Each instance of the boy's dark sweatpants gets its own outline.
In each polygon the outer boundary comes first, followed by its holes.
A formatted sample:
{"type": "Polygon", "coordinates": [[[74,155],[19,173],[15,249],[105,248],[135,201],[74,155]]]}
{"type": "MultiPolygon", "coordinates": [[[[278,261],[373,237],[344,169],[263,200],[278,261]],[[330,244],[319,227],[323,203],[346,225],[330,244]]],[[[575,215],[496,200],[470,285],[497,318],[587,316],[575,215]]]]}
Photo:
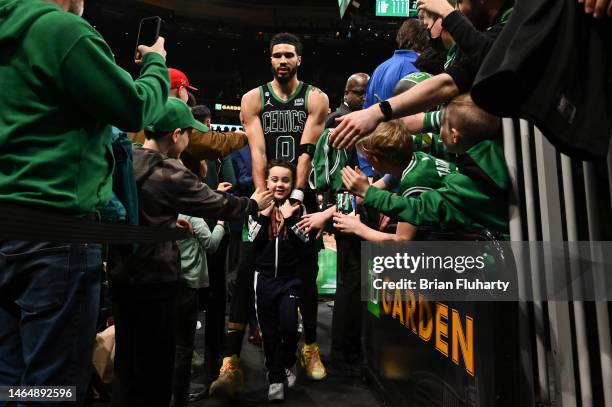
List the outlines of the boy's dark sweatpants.
{"type": "Polygon", "coordinates": [[[255,272],[255,293],[257,317],[262,334],[266,368],[268,369],[268,379],[270,383],[283,383],[286,377],[284,369],[292,366],[297,362],[296,354],[299,337],[297,311],[299,300],[298,294],[300,289],[301,281],[298,277],[290,276],[274,278],[255,272]]]}

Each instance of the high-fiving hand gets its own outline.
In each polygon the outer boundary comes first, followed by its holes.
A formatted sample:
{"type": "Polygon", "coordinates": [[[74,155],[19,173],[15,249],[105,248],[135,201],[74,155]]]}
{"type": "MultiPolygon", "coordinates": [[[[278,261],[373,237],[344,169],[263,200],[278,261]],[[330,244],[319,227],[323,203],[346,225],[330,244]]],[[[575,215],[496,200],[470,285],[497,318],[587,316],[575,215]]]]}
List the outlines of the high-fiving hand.
{"type": "Polygon", "coordinates": [[[356,195],[360,197],[364,197],[367,191],[370,186],[367,176],[357,167],[354,169],[347,166],[341,170],[342,178],[344,184],[349,191],[356,195]]]}
{"type": "Polygon", "coordinates": [[[359,229],[365,226],[360,219],[360,215],[353,216],[336,212],[333,216],[333,225],[336,229],[342,233],[349,234],[358,234],[359,229]]]}
{"type": "Polygon", "coordinates": [[[325,211],[321,212],[316,212],[309,214],[304,215],[301,220],[296,225],[306,233],[308,233],[313,229],[318,229],[317,239],[321,236],[325,227],[326,222],[330,219],[334,212],[325,211]]]}
{"type": "Polygon", "coordinates": [[[374,105],[369,108],[353,112],[347,115],[337,118],[338,126],[329,134],[332,141],[332,146],[337,149],[347,148],[354,145],[359,139],[364,137],[374,131],[378,124],[382,122],[384,118],[378,105],[374,105]]]}

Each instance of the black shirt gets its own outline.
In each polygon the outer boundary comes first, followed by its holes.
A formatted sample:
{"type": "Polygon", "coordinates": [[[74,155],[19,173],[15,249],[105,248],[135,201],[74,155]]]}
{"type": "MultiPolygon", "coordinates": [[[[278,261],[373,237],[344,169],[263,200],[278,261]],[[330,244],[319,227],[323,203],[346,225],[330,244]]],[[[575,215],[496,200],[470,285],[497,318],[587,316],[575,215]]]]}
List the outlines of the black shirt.
{"type": "Polygon", "coordinates": [[[454,11],[442,20],[442,26],[454,39],[458,47],[458,53],[453,63],[446,69],[446,73],[450,75],[461,93],[469,92],[479,69],[493,44],[505,26],[514,4],[514,0],[508,0],[500,10],[493,21],[493,25],[485,31],[478,31],[467,18],[460,11],[454,11]]]}

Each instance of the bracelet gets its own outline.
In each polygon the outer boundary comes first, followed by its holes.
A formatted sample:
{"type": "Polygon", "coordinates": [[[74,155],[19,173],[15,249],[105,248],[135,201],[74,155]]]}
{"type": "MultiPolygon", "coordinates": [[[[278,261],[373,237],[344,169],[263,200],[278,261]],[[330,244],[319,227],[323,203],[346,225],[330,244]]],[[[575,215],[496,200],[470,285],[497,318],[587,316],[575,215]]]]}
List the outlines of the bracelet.
{"type": "Polygon", "coordinates": [[[291,193],[289,198],[292,199],[297,200],[302,203],[303,203],[304,199],[304,193],[302,190],[298,189],[294,189],[291,193]]]}
{"type": "Polygon", "coordinates": [[[393,112],[390,103],[386,100],[384,101],[383,101],[378,104],[381,111],[384,117],[384,122],[389,121],[393,119],[393,112]]]}

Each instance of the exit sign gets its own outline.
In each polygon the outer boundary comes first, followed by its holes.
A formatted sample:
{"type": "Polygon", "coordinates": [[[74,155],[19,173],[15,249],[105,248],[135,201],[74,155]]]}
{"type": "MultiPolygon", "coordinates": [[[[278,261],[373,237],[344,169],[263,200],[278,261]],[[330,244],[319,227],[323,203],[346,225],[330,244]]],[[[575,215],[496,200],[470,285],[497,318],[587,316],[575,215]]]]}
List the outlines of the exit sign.
{"type": "Polygon", "coordinates": [[[404,18],[417,16],[417,0],[376,0],[376,16],[387,17],[404,17],[404,18]]]}

